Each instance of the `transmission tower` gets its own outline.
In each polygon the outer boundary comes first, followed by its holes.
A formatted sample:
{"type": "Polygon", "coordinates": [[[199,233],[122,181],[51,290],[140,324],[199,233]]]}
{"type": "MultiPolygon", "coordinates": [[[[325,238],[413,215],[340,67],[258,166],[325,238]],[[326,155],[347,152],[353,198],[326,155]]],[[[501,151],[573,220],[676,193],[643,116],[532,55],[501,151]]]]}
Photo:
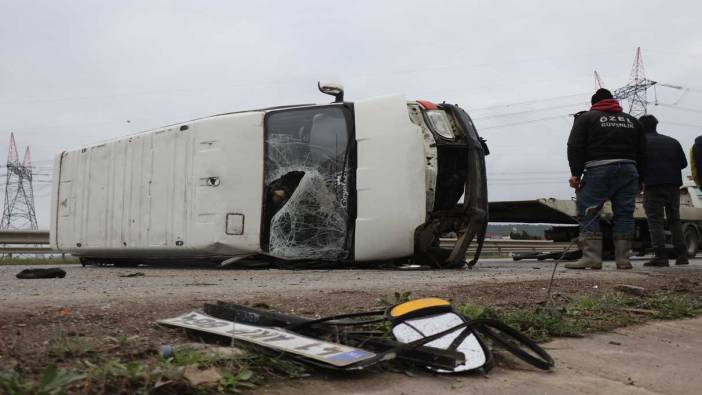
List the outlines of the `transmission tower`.
{"type": "Polygon", "coordinates": [[[14,134],[11,134],[6,170],[5,198],[2,218],[0,221],[0,229],[38,229],[35,210],[32,181],[33,177],[29,146],[26,148],[23,160],[20,162],[18,153],[15,141],[14,134]]]}
{"type": "Polygon", "coordinates": [[[634,116],[638,117],[647,113],[647,90],[655,85],[657,82],[646,78],[641,54],[640,47],[637,47],[635,58],[627,85],[614,91],[613,94],[615,98],[623,100],[628,100],[629,104],[629,113],[634,116]]]}
{"type": "Polygon", "coordinates": [[[594,74],[594,78],[598,89],[601,88],[605,88],[605,87],[604,83],[599,74],[595,69],[594,74]]]}

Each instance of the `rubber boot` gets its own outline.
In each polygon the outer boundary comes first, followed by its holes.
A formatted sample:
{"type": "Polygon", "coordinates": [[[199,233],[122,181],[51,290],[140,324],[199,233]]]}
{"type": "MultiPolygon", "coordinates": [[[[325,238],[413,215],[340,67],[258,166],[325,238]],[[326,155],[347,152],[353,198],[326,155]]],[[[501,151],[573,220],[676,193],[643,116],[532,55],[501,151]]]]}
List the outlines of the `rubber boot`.
{"type": "Polygon", "coordinates": [[[587,235],[583,241],[581,246],[582,254],[582,258],[575,262],[565,264],[566,269],[584,269],[589,268],[594,270],[598,270],[602,268],[602,239],[601,235],[587,235]]]}
{"type": "Polygon", "coordinates": [[[685,246],[678,246],[680,247],[676,248],[677,255],[675,264],[678,265],[688,265],[689,263],[688,255],[687,254],[687,250],[685,246]]]}
{"type": "Polygon", "coordinates": [[[654,258],[644,263],[644,266],[651,267],[662,267],[669,266],[669,264],[666,249],[656,249],[654,258]]]}
{"type": "Polygon", "coordinates": [[[686,253],[683,255],[679,255],[676,259],[676,265],[687,265],[689,264],[689,260],[686,253]]]}
{"type": "Polygon", "coordinates": [[[632,266],[630,261],[631,251],[631,247],[632,243],[631,240],[625,239],[616,239],[612,242],[614,242],[615,256],[616,267],[621,270],[632,269],[632,266]]]}

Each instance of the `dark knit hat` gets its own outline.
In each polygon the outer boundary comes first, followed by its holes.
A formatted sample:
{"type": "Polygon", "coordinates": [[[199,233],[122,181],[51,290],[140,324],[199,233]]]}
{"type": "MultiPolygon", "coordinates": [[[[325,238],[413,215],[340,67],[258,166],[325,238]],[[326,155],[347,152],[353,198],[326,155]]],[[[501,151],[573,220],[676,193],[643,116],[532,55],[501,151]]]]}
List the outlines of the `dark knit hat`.
{"type": "Polygon", "coordinates": [[[608,90],[604,88],[599,88],[592,97],[591,100],[591,104],[595,105],[594,104],[602,100],[609,99],[613,99],[613,97],[612,93],[608,90]]]}
{"type": "Polygon", "coordinates": [[[642,115],[639,119],[640,123],[642,124],[647,131],[655,132],[657,127],[658,121],[656,117],[650,114],[642,115]]]}

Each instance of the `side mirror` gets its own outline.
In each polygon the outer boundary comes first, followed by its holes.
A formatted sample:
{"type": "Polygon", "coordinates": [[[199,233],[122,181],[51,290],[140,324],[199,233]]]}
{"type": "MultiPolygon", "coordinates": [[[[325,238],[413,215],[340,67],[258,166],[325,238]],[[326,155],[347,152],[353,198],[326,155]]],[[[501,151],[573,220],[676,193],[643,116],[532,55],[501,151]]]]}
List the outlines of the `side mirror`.
{"type": "Polygon", "coordinates": [[[332,81],[318,81],[318,87],[319,91],[325,94],[331,95],[335,97],[335,103],[343,102],[344,94],[344,89],[342,84],[338,82],[332,81]]]}

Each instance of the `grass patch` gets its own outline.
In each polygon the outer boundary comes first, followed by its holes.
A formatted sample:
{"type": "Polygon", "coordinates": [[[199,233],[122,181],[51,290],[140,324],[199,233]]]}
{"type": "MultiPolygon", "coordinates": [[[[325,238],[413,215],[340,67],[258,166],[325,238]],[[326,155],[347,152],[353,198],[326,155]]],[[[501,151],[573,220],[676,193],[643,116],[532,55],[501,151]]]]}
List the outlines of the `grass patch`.
{"type": "Polygon", "coordinates": [[[54,365],[50,365],[38,381],[34,382],[26,382],[21,380],[19,374],[14,371],[0,371],[0,388],[5,393],[15,395],[61,395],[66,394],[71,385],[85,378],[85,374],[76,373],[75,371],[64,369],[59,369],[54,365]]]}
{"type": "Polygon", "coordinates": [[[587,325],[586,321],[577,317],[564,317],[568,313],[562,309],[546,309],[542,308],[518,309],[495,309],[482,305],[463,304],[458,306],[457,310],[471,319],[484,318],[498,319],[519,330],[532,339],[538,342],[547,340],[554,336],[565,337],[570,337],[579,336],[585,329],[587,325]]]}
{"type": "Polygon", "coordinates": [[[247,357],[222,355],[204,351],[183,350],[174,352],[170,358],[157,357],[142,362],[111,359],[100,364],[96,364],[84,361],[85,380],[83,382],[82,393],[100,393],[121,394],[144,393],[185,394],[218,393],[237,394],[243,391],[254,389],[272,378],[300,378],[306,371],[303,366],[285,359],[269,357],[258,353],[250,353],[247,357]],[[187,370],[214,370],[219,377],[218,380],[194,386],[188,381],[187,370]]]}
{"type": "Polygon", "coordinates": [[[84,370],[86,378],[82,384],[81,392],[86,393],[148,393],[150,389],[153,389],[160,378],[167,377],[170,372],[160,370],[146,363],[142,363],[137,361],[121,361],[117,359],[110,359],[101,363],[97,364],[87,360],[83,360],[84,370]]]}
{"type": "Polygon", "coordinates": [[[53,365],[38,374],[30,369],[19,367],[14,370],[0,370],[0,393],[23,395],[59,395],[67,393],[106,394],[190,394],[219,393],[236,394],[256,388],[266,382],[275,379],[300,378],[308,372],[303,365],[278,356],[272,357],[254,350],[244,354],[219,354],[207,348],[200,350],[178,349],[168,358],[161,357],[156,350],[142,339],[137,337],[99,338],[76,336],[65,336],[60,334],[50,340],[46,350],[46,357],[63,365],[71,365],[72,369],[58,369],[53,365]],[[193,373],[208,370],[214,379],[194,386],[190,380],[193,373]]]}
{"type": "Polygon", "coordinates": [[[661,297],[649,300],[644,304],[645,307],[655,311],[654,315],[656,318],[667,319],[675,319],[693,317],[702,314],[702,297],[693,298],[685,295],[663,295],[661,297]]]}
{"type": "Polygon", "coordinates": [[[76,336],[65,337],[61,336],[50,341],[48,351],[49,356],[61,360],[72,358],[77,358],[89,356],[96,353],[97,347],[97,340],[92,338],[76,336]]]}
{"type": "Polygon", "coordinates": [[[458,306],[456,310],[471,318],[493,318],[498,319],[523,332],[534,340],[540,342],[547,341],[554,337],[574,337],[594,332],[610,330],[619,327],[643,322],[652,318],[665,319],[675,319],[693,317],[702,314],[702,295],[676,295],[661,293],[643,297],[631,296],[617,292],[607,292],[602,294],[584,296],[572,301],[555,306],[539,306],[523,308],[510,307],[497,309],[482,305],[464,304],[458,306]]]}

